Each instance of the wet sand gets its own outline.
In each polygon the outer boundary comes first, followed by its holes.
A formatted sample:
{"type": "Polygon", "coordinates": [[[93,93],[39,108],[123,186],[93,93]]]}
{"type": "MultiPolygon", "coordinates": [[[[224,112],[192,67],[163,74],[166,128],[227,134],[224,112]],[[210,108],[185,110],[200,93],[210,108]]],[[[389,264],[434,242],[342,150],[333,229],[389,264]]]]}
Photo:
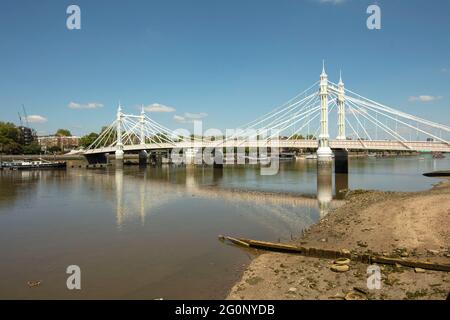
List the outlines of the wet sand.
{"type": "MultiPolygon", "coordinates": [[[[448,264],[450,264],[450,181],[446,180],[427,191],[410,193],[354,190],[348,193],[345,204],[331,212],[295,242],[312,247],[340,250],[345,249],[357,253],[375,253],[386,256],[448,264]]],[[[263,253],[252,261],[244,273],[240,281],[235,284],[228,295],[227,299],[344,299],[350,293],[357,293],[362,299],[445,299],[450,291],[450,273],[438,271],[420,270],[399,266],[381,265],[381,289],[367,289],[367,264],[351,262],[349,271],[341,273],[331,271],[332,260],[314,258],[282,253],[263,253]]]]}

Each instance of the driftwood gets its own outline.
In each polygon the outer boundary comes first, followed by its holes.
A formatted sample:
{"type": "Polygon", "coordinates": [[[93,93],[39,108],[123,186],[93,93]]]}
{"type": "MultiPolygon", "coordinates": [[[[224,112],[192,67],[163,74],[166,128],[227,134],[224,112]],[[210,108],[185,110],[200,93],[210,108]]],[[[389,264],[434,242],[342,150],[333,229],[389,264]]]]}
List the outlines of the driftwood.
{"type": "Polygon", "coordinates": [[[227,236],[227,237],[220,235],[218,239],[225,240],[225,239],[235,244],[240,245],[246,247],[250,247],[250,244],[244,241],[242,241],[238,239],[231,237],[227,236]]]}
{"type": "Polygon", "coordinates": [[[279,252],[292,253],[310,257],[333,259],[344,258],[369,264],[374,263],[394,265],[396,264],[401,265],[406,267],[419,268],[438,271],[450,272],[450,265],[446,264],[440,264],[421,261],[417,261],[366,254],[357,254],[334,250],[301,246],[290,244],[277,243],[241,238],[236,238],[225,236],[219,236],[219,239],[224,240],[228,240],[237,245],[259,249],[279,252]]]}

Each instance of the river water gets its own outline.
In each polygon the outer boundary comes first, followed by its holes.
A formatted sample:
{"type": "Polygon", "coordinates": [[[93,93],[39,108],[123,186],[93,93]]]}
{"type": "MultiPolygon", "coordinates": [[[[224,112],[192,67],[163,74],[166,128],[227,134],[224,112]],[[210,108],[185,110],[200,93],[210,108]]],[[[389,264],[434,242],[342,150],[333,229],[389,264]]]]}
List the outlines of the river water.
{"type": "Polygon", "coordinates": [[[429,154],[411,157],[350,159],[349,175],[318,175],[315,160],[300,160],[281,163],[280,172],[273,176],[262,176],[257,166],[224,167],[223,171],[208,167],[198,168],[166,166],[145,168],[131,167],[90,170],[75,168],[50,171],[0,171],[0,298],[125,299],[217,299],[224,298],[231,285],[238,279],[254,253],[220,242],[217,238],[219,233],[271,241],[288,240],[316,222],[331,209],[342,202],[336,190],[349,189],[374,189],[398,191],[417,191],[427,189],[440,180],[421,176],[425,172],[450,168],[450,159],[432,159],[429,154]],[[66,286],[66,267],[77,264],[81,269],[81,290],[68,290],[66,286]],[[30,288],[26,283],[35,280],[41,280],[41,286],[30,288]]]}

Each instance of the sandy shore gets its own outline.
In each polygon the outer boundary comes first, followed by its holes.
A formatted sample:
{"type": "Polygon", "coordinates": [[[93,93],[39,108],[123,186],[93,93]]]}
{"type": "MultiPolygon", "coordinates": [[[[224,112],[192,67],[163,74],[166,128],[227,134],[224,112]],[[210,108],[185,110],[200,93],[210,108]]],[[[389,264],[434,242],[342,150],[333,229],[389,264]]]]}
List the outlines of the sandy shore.
{"type": "MultiPolygon", "coordinates": [[[[369,191],[352,191],[347,195],[345,204],[329,214],[304,234],[297,242],[312,247],[341,250],[345,249],[360,253],[372,252],[387,256],[450,264],[450,181],[447,180],[427,191],[411,193],[369,191]]],[[[253,260],[244,273],[241,280],[233,286],[227,298],[232,299],[344,299],[350,293],[357,293],[363,299],[445,299],[450,291],[450,273],[446,272],[422,270],[398,266],[381,265],[381,289],[367,289],[367,264],[351,262],[349,271],[341,273],[332,272],[330,267],[334,261],[289,254],[275,253],[263,253],[253,260]]]]}

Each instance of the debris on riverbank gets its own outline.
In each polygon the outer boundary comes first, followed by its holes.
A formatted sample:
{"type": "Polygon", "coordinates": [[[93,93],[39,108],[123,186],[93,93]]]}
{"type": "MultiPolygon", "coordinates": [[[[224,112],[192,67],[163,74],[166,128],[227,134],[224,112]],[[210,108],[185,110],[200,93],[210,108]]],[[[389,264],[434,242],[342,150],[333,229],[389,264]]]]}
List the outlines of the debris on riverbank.
{"type": "MultiPolygon", "coordinates": [[[[327,249],[323,249],[315,247],[300,246],[295,244],[276,243],[242,238],[235,238],[227,236],[219,235],[219,240],[223,241],[227,240],[236,245],[248,248],[254,248],[267,251],[288,253],[293,254],[297,254],[308,257],[336,259],[334,263],[338,265],[348,265],[350,260],[370,264],[398,265],[405,267],[409,267],[422,270],[424,269],[438,271],[450,272],[450,264],[436,263],[407,258],[409,255],[402,251],[399,258],[393,257],[395,254],[390,255],[386,254],[380,255],[370,252],[359,254],[355,252],[351,252],[347,249],[335,250],[327,249]]],[[[335,267],[334,270],[332,265],[332,271],[342,271],[341,268],[335,267]]]]}
{"type": "MultiPolygon", "coordinates": [[[[450,182],[446,181],[427,191],[411,193],[395,192],[367,191],[358,190],[349,192],[346,199],[346,204],[333,211],[306,232],[303,237],[297,240],[295,244],[331,250],[344,249],[355,254],[371,254],[402,259],[416,259],[434,263],[450,264],[450,182]]],[[[253,260],[240,281],[231,290],[227,299],[416,299],[445,299],[450,291],[450,272],[424,270],[420,268],[405,268],[399,264],[389,265],[380,265],[381,277],[381,289],[368,289],[367,282],[369,275],[367,271],[368,264],[351,261],[348,265],[348,271],[336,272],[332,270],[333,261],[320,258],[314,258],[282,253],[265,253],[253,260]]]]}

